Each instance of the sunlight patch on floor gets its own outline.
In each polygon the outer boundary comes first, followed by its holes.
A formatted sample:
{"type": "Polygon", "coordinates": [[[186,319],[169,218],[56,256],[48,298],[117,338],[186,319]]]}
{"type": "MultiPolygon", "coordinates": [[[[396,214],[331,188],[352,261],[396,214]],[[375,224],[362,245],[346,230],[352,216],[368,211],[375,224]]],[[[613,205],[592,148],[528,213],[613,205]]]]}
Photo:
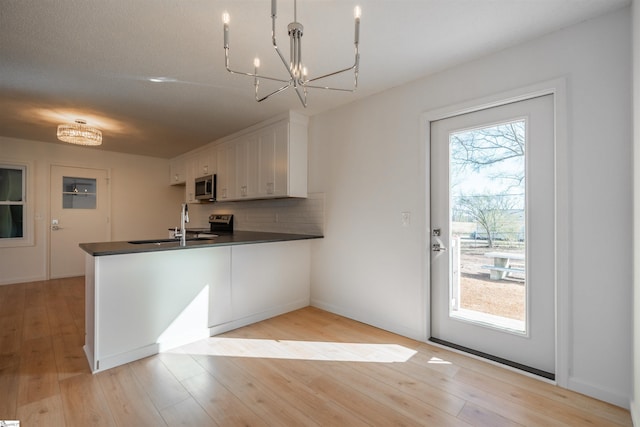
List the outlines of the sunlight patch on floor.
{"type": "Polygon", "coordinates": [[[437,357],[431,357],[428,363],[431,364],[437,364],[448,365],[452,365],[452,363],[448,361],[446,361],[437,357]]]}
{"type": "Polygon", "coordinates": [[[213,356],[290,359],[307,360],[387,363],[406,362],[418,352],[397,344],[353,343],[305,341],[261,339],[241,338],[212,337],[180,348],[181,353],[199,354],[213,356]]]}

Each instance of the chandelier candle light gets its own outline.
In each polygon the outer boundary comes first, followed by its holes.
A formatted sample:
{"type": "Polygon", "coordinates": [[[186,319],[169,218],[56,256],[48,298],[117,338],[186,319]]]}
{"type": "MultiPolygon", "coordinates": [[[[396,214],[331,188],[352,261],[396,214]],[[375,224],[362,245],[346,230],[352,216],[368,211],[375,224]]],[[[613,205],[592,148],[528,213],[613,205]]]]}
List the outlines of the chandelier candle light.
{"type": "Polygon", "coordinates": [[[77,118],[74,123],[66,124],[60,124],[57,129],[57,138],[62,141],[74,144],[90,146],[97,146],[102,144],[102,134],[99,129],[86,125],[86,121],[77,118]]]}
{"type": "Polygon", "coordinates": [[[293,86],[303,106],[307,107],[307,88],[352,92],[357,89],[359,65],[359,38],[361,9],[357,5],[354,11],[355,21],[354,43],[355,51],[355,59],[352,66],[314,78],[308,78],[307,70],[302,61],[302,51],[301,40],[303,33],[303,25],[297,21],[297,0],[294,0],[294,21],[288,25],[288,34],[290,38],[290,57],[288,62],[284,57],[277,45],[275,33],[276,28],[277,0],[271,0],[272,43],[275,50],[289,74],[288,79],[270,77],[259,74],[260,58],[254,58],[254,72],[250,73],[232,70],[229,64],[229,28],[230,16],[226,11],[222,16],[224,27],[224,37],[225,65],[228,72],[248,76],[254,78],[255,94],[256,101],[260,102],[293,86]],[[313,83],[319,80],[354,70],[354,83],[352,88],[336,88],[313,83]],[[262,97],[258,94],[260,79],[265,79],[286,84],[262,97]]]}

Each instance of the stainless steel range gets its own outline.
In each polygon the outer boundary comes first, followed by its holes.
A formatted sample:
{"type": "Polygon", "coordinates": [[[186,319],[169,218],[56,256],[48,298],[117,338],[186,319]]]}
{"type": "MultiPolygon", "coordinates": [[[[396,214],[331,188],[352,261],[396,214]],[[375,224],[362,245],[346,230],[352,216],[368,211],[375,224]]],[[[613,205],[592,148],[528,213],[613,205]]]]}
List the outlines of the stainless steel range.
{"type": "Polygon", "coordinates": [[[233,214],[213,214],[209,216],[209,222],[210,226],[209,231],[203,231],[198,234],[198,237],[214,237],[218,235],[227,234],[233,234],[233,214]]]}

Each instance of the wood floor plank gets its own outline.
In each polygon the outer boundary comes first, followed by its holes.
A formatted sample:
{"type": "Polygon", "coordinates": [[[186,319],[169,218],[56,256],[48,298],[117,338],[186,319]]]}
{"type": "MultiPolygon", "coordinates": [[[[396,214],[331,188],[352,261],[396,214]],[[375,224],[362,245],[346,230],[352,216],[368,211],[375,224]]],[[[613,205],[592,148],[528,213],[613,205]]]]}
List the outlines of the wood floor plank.
{"type": "Polygon", "coordinates": [[[29,403],[19,407],[17,412],[16,419],[20,421],[22,426],[63,426],[67,425],[64,413],[62,400],[60,395],[56,395],[50,397],[29,403]]]}
{"type": "Polygon", "coordinates": [[[130,364],[132,371],[156,407],[161,410],[170,406],[175,405],[190,398],[190,395],[183,385],[176,378],[158,356],[153,356],[134,362],[130,364]]]}
{"type": "Polygon", "coordinates": [[[388,381],[382,381],[371,375],[372,367],[368,366],[358,370],[359,363],[330,362],[326,364],[326,372],[337,381],[344,382],[361,394],[366,395],[377,401],[379,406],[389,411],[398,412],[412,419],[417,423],[424,423],[428,425],[449,426],[462,426],[468,424],[456,418],[464,403],[461,399],[450,397],[439,399],[439,403],[445,404],[444,400],[451,400],[452,404],[448,407],[452,413],[448,413],[412,395],[394,387],[389,387],[388,381]]]}
{"type": "Polygon", "coordinates": [[[17,407],[17,400],[19,389],[19,358],[15,364],[9,364],[5,366],[0,366],[0,417],[5,417],[5,419],[16,419],[17,407]]]}
{"type": "Polygon", "coordinates": [[[513,427],[522,426],[522,424],[517,423],[496,413],[468,402],[467,402],[459,414],[459,418],[467,422],[471,425],[479,427],[513,427]]]}
{"type": "Polygon", "coordinates": [[[188,378],[183,381],[183,384],[198,403],[210,416],[219,426],[250,426],[261,427],[269,425],[259,416],[254,412],[240,399],[220,383],[211,375],[207,371],[204,374],[188,378]]]}
{"type": "Polygon", "coordinates": [[[432,353],[469,370],[480,373],[494,379],[537,393],[555,401],[561,405],[565,405],[586,413],[592,413],[609,421],[625,426],[629,425],[629,413],[624,409],[560,387],[526,376],[508,369],[464,356],[454,352],[424,343],[424,348],[421,348],[420,356],[432,353]]]}
{"type": "Polygon", "coordinates": [[[569,425],[573,424],[578,425],[587,425],[591,423],[603,427],[615,427],[619,424],[605,419],[593,414],[589,414],[577,409],[560,404],[552,399],[530,391],[523,387],[515,386],[476,372],[466,370],[462,370],[456,374],[455,379],[478,388],[483,387],[487,387],[491,389],[493,393],[507,401],[510,401],[544,413],[557,421],[563,422],[569,425]]]}
{"type": "Polygon", "coordinates": [[[27,301],[29,307],[42,307],[46,305],[47,297],[47,287],[51,286],[56,281],[37,281],[35,282],[31,282],[24,284],[25,288],[25,301],[27,301]]]}
{"type": "Polygon", "coordinates": [[[539,412],[525,406],[504,399],[494,394],[490,387],[478,387],[459,381],[445,373],[441,373],[435,370],[427,373],[422,368],[418,369],[410,362],[406,364],[392,364],[390,367],[412,377],[417,381],[429,384],[437,388],[444,394],[455,396],[482,408],[493,412],[522,425],[541,426],[558,426],[563,424],[539,412]]]}
{"type": "Polygon", "coordinates": [[[116,426],[116,422],[112,414],[106,401],[105,396],[95,376],[91,374],[83,374],[68,378],[60,382],[60,388],[66,422],[66,426],[73,427],[82,427],[86,426],[101,427],[109,427],[116,426]]]}
{"type": "Polygon", "coordinates": [[[387,426],[408,426],[417,424],[415,420],[393,409],[388,408],[375,399],[371,397],[360,388],[352,388],[347,385],[327,377],[317,377],[309,383],[309,386],[318,392],[327,396],[331,396],[336,403],[360,417],[364,422],[387,426]]]}
{"type": "Polygon", "coordinates": [[[25,308],[24,314],[23,337],[24,340],[28,340],[38,338],[51,336],[51,330],[47,314],[46,306],[37,305],[33,306],[29,306],[25,308]]]}
{"type": "Polygon", "coordinates": [[[353,427],[369,425],[360,418],[335,403],[332,398],[318,393],[310,387],[298,381],[296,377],[290,375],[287,368],[290,361],[279,359],[247,358],[236,358],[232,361],[243,370],[262,380],[281,401],[297,407],[318,424],[324,426],[348,426],[353,427]]]}
{"type": "Polygon", "coordinates": [[[214,427],[219,426],[193,398],[189,397],[188,399],[165,408],[161,412],[161,414],[168,426],[191,426],[214,427]]]}
{"type": "MultiPolygon", "coordinates": [[[[466,400],[451,394],[445,392],[441,389],[402,372],[403,371],[392,368],[398,364],[353,364],[353,369],[370,376],[375,379],[403,393],[418,399],[431,406],[445,412],[450,415],[457,416],[466,404],[466,400]]],[[[417,372],[417,376],[424,376],[429,375],[429,372],[417,372]]]]}
{"type": "Polygon", "coordinates": [[[296,406],[281,405],[279,401],[268,388],[263,385],[259,380],[240,369],[226,358],[221,358],[205,356],[201,356],[197,359],[207,371],[269,424],[276,425],[315,426],[319,425],[304,414],[296,406]]]}
{"type": "Polygon", "coordinates": [[[47,315],[50,326],[51,334],[56,335],[76,333],[78,329],[71,312],[67,303],[66,297],[61,295],[56,296],[51,296],[46,305],[47,315]]]}
{"type": "Polygon", "coordinates": [[[22,346],[19,370],[18,406],[20,406],[59,394],[59,388],[55,360],[52,356],[53,352],[52,338],[47,336],[28,340],[24,342],[22,346]]]}
{"type": "Polygon", "coordinates": [[[0,368],[18,363],[19,359],[21,346],[23,339],[22,327],[24,316],[17,314],[7,314],[3,315],[0,315],[0,368]]]}
{"type": "Polygon", "coordinates": [[[166,424],[159,412],[141,385],[137,380],[130,365],[123,365],[100,373],[95,375],[102,389],[105,400],[117,424],[124,426],[147,426],[152,427],[165,426],[166,424]]]}
{"type": "Polygon", "coordinates": [[[11,315],[15,315],[22,316],[24,311],[26,288],[24,284],[17,284],[13,285],[4,285],[0,286],[0,316],[11,315]]]}
{"type": "Polygon", "coordinates": [[[57,335],[52,337],[53,347],[53,354],[56,362],[58,379],[60,381],[75,375],[90,373],[89,366],[83,348],[84,343],[79,334],[68,334],[57,335]]]}
{"type": "Polygon", "coordinates": [[[175,377],[180,381],[199,375],[206,373],[205,369],[199,364],[188,354],[180,349],[175,349],[170,352],[162,353],[157,356],[175,377]]]}

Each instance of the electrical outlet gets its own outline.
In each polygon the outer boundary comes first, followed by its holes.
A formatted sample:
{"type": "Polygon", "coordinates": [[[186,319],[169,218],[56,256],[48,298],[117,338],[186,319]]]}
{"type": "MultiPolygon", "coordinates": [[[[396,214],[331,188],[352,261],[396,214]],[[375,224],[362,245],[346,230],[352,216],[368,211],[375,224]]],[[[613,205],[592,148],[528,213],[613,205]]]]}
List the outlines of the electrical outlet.
{"type": "Polygon", "coordinates": [[[410,212],[401,212],[401,223],[403,227],[408,227],[410,224],[411,220],[411,216],[410,212]]]}

